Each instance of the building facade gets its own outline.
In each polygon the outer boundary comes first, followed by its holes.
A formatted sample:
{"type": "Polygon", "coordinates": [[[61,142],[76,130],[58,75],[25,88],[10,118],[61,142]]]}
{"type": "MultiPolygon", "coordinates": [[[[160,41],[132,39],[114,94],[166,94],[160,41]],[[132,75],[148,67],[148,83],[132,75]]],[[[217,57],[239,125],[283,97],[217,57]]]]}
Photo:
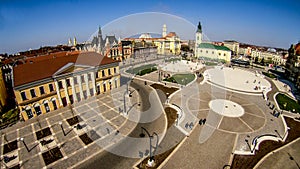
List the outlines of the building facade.
{"type": "Polygon", "coordinates": [[[228,62],[231,60],[231,51],[228,47],[224,46],[215,45],[211,43],[204,43],[202,40],[202,29],[200,21],[196,32],[195,51],[194,49],[195,55],[195,57],[200,58],[200,57],[212,59],[221,60],[228,62]]]}
{"type": "Polygon", "coordinates": [[[226,40],[222,43],[224,43],[224,47],[225,46],[231,50],[233,55],[236,56],[238,56],[239,52],[239,42],[238,42],[234,40],[226,40]]]}
{"type": "Polygon", "coordinates": [[[7,96],[7,91],[5,83],[4,78],[1,67],[0,68],[0,112],[2,111],[4,107],[7,103],[7,99],[8,95],[7,96]]]}
{"type": "Polygon", "coordinates": [[[285,67],[286,69],[285,73],[287,78],[294,82],[297,88],[300,89],[300,43],[299,43],[295,45],[291,45],[291,46],[288,51],[288,56],[285,67]]]}
{"type": "Polygon", "coordinates": [[[62,56],[56,57],[54,53],[40,60],[32,60],[30,63],[19,65],[13,69],[13,84],[16,100],[22,116],[24,120],[27,120],[48,112],[55,110],[86,99],[101,93],[111,90],[120,86],[119,62],[94,52],[70,52],[62,56]]]}
{"type": "Polygon", "coordinates": [[[181,42],[180,38],[175,32],[171,32],[167,33],[167,27],[164,23],[163,28],[163,30],[161,36],[162,37],[157,37],[155,38],[150,36],[152,35],[148,34],[141,34],[141,36],[137,38],[125,38],[125,40],[137,43],[140,42],[150,44],[154,44],[157,48],[157,54],[162,55],[179,55],[181,51],[181,42]]]}

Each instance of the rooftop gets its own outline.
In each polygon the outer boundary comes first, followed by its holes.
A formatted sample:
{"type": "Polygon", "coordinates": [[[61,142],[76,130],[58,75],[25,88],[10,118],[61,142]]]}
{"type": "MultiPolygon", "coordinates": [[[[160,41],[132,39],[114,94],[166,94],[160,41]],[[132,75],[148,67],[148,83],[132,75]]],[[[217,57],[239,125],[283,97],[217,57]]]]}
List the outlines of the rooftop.
{"type": "Polygon", "coordinates": [[[54,53],[50,55],[38,58],[33,59],[29,62],[14,67],[14,87],[19,86],[28,83],[52,77],[52,75],[65,65],[69,63],[73,63],[76,65],[80,65],[95,66],[108,64],[118,62],[112,59],[103,56],[97,53],[93,52],[79,52],[67,53],[62,54],[54,53]]]}
{"type": "Polygon", "coordinates": [[[215,49],[219,50],[230,51],[230,49],[225,46],[220,46],[208,43],[202,43],[198,45],[198,48],[202,48],[215,49]]]}

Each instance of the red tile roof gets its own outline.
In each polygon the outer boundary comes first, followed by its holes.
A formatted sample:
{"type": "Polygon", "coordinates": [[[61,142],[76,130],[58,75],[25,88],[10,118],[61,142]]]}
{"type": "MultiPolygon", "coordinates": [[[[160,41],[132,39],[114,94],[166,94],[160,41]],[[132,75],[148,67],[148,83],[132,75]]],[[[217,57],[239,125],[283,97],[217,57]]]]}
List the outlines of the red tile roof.
{"type": "Polygon", "coordinates": [[[175,32],[170,32],[165,36],[168,37],[172,37],[177,36],[175,32]]]}
{"type": "Polygon", "coordinates": [[[68,63],[75,63],[81,65],[87,65],[92,66],[103,65],[116,62],[120,62],[107,57],[106,57],[94,52],[81,52],[83,53],[75,52],[65,52],[64,54],[60,53],[54,53],[48,56],[39,57],[30,59],[32,61],[14,67],[14,86],[19,86],[24,84],[51,77],[55,72],[68,63]]]}

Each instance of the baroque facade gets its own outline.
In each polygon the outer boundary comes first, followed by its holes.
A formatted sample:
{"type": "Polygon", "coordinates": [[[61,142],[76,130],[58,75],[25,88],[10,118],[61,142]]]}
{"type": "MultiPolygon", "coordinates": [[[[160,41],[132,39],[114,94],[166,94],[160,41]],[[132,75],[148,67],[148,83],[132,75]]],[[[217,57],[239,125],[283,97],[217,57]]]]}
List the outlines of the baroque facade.
{"type": "Polygon", "coordinates": [[[231,59],[231,51],[228,47],[224,46],[215,45],[211,43],[204,43],[202,40],[202,27],[200,21],[196,32],[195,51],[194,49],[195,55],[195,57],[200,58],[198,57],[202,57],[212,59],[223,60],[227,62],[229,62],[231,59]]]}
{"type": "Polygon", "coordinates": [[[27,63],[13,67],[13,85],[15,97],[22,116],[24,120],[27,120],[40,115],[74,103],[113,89],[120,86],[119,62],[94,52],[65,52],[57,54],[55,53],[36,59],[32,59],[27,63]]]}

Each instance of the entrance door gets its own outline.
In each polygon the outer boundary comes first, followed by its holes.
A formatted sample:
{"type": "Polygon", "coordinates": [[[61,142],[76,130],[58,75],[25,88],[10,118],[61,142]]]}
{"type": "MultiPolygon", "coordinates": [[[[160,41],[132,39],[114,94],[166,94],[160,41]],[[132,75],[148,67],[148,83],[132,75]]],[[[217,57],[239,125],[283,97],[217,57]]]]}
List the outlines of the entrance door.
{"type": "Polygon", "coordinates": [[[58,109],[57,108],[56,100],[53,100],[52,102],[54,110],[58,109]]]}
{"type": "Polygon", "coordinates": [[[33,117],[33,113],[32,113],[31,109],[29,109],[25,110],[25,111],[28,117],[28,119],[31,119],[33,117]]]}
{"type": "Polygon", "coordinates": [[[66,97],[63,97],[62,100],[63,106],[66,107],[67,106],[67,102],[66,97]]]}
{"type": "Polygon", "coordinates": [[[39,115],[42,113],[40,107],[41,106],[37,106],[35,107],[34,107],[36,114],[39,115]]]}
{"type": "Polygon", "coordinates": [[[44,103],[45,109],[47,113],[50,112],[50,108],[48,104],[49,103],[44,103]]]}
{"type": "Polygon", "coordinates": [[[100,94],[100,85],[97,85],[97,94],[100,94]]]}
{"type": "Polygon", "coordinates": [[[106,84],[103,84],[103,91],[106,92],[106,84]]]}

